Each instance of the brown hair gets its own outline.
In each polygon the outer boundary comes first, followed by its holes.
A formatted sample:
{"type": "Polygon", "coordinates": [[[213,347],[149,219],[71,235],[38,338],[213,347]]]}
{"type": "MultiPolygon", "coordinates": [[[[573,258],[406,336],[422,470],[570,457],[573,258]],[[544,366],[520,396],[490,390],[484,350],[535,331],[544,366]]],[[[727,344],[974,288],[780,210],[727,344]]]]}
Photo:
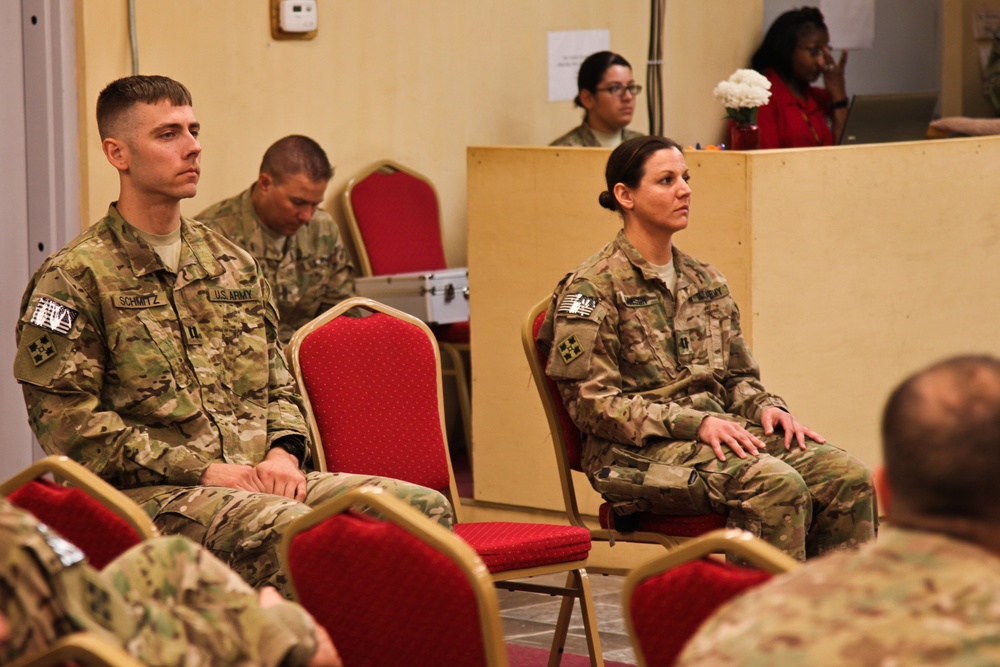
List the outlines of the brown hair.
{"type": "Polygon", "coordinates": [[[99,94],[96,111],[98,129],[102,140],[109,138],[120,131],[117,125],[126,112],[139,103],[154,104],[166,99],[174,106],[192,106],[192,98],[190,92],[181,84],[167,77],[156,75],[135,75],[118,79],[108,84],[99,94]]]}
{"type": "Polygon", "coordinates": [[[333,169],[326,154],[316,141],[308,137],[300,135],[290,135],[279,140],[270,146],[264,154],[259,173],[267,173],[278,183],[295,174],[304,173],[312,182],[327,181],[333,176],[333,169]]]}
{"type": "Polygon", "coordinates": [[[630,188],[637,187],[645,173],[645,165],[650,156],[660,150],[675,149],[682,153],[683,151],[679,144],[668,138],[656,136],[642,136],[623,141],[610,155],[605,171],[607,189],[599,195],[599,202],[601,206],[613,211],[622,212],[614,193],[614,186],[620,182],[630,188]]]}

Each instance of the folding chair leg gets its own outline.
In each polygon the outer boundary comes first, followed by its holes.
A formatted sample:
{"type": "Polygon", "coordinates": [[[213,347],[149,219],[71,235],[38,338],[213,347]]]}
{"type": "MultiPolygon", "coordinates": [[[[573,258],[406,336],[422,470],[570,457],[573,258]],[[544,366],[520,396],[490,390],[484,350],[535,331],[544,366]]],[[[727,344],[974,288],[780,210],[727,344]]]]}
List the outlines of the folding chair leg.
{"type": "Polygon", "coordinates": [[[463,344],[439,343],[439,350],[447,355],[450,361],[450,369],[442,371],[442,375],[454,377],[456,395],[459,407],[465,441],[470,463],[471,465],[473,455],[472,434],[471,400],[470,391],[465,369],[465,364],[462,357],[463,351],[468,351],[468,346],[463,344]]]}
{"type": "Polygon", "coordinates": [[[584,569],[568,572],[566,588],[576,592],[563,596],[548,663],[548,667],[559,667],[568,634],[574,599],[579,598],[591,667],[604,667],[604,662],[588,575],[584,569]]]}
{"type": "Polygon", "coordinates": [[[576,587],[579,591],[581,610],[591,667],[603,667],[604,663],[596,617],[596,613],[591,592],[589,577],[585,570],[581,569],[572,571],[570,576],[576,579],[576,587]]]}
{"type": "MultiPolygon", "coordinates": [[[[576,594],[566,594],[562,598],[549,658],[548,667],[559,667],[565,646],[575,598],[576,594]]],[[[567,576],[565,587],[569,589],[578,590],[579,586],[573,585],[575,581],[574,573],[570,572],[567,576]]]]}

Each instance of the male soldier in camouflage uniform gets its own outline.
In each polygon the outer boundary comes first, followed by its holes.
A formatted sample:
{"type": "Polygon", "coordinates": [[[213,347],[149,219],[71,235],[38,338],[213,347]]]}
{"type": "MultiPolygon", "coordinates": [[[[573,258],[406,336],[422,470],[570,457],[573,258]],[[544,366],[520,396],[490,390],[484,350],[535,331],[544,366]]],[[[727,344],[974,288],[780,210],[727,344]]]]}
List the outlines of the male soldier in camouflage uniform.
{"type": "Polygon", "coordinates": [[[0,664],[40,652],[61,637],[74,632],[88,631],[122,647],[144,664],[152,667],[182,665],[254,666],[341,665],[328,633],[300,606],[283,600],[272,587],[255,592],[230,569],[197,545],[181,537],[156,538],[137,545],[98,572],[85,561],[82,553],[27,513],[0,496],[0,619],[7,618],[9,636],[0,640],[0,664]]]}
{"type": "Polygon", "coordinates": [[[709,666],[782,667],[796,665],[886,666],[893,665],[1000,665],[1000,498],[995,489],[1000,470],[1000,360],[990,357],[956,357],[936,364],[910,377],[891,394],[882,418],[884,469],[876,472],[879,500],[888,524],[877,541],[856,552],[833,554],[808,564],[738,598],[718,611],[692,639],[678,663],[684,667],[709,666]]]}
{"type": "Polygon", "coordinates": [[[869,470],[858,460],[801,425],[789,412],[781,398],[764,390],[757,365],[741,333],[738,310],[723,276],[712,267],[685,254],[672,244],[672,234],[685,228],[690,197],[686,164],[676,143],[661,137],[642,137],[625,142],[610,155],[607,171],[608,190],[600,196],[601,205],[623,214],[624,228],[610,244],[578,267],[557,286],[538,339],[549,348],[547,373],[557,384],[570,415],[584,436],[582,465],[593,486],[613,505],[617,523],[639,511],[663,514],[726,513],[729,526],[751,531],[800,560],[843,546],[855,546],[873,537],[875,514],[869,470]],[[636,247],[640,241],[664,255],[660,263],[647,260],[636,247]]]}
{"type": "Polygon", "coordinates": [[[135,76],[114,81],[100,94],[97,117],[106,157],[119,172],[122,193],[103,219],[41,265],[27,288],[18,325],[15,376],[22,385],[31,425],[44,450],[51,454],[65,454],[92,470],[145,508],[163,534],[183,534],[210,549],[253,585],[282,585],[277,553],[283,527],[316,504],[367,482],[383,486],[448,528],[453,517],[449,503],[438,492],[394,480],[347,474],[306,473],[306,432],[301,403],[276,337],[277,318],[268,285],[252,257],[235,244],[180,214],[179,201],[196,194],[201,149],[189,92],[181,85],[165,77],[135,76]]]}
{"type": "Polygon", "coordinates": [[[257,259],[274,293],[280,318],[279,339],[286,345],[296,330],[332,306],[354,295],[353,266],[342,242],[337,224],[325,210],[319,208],[333,171],[325,153],[317,143],[308,137],[293,135],[279,140],[265,151],[257,181],[240,195],[218,202],[194,217],[242,247],[257,259]]]}

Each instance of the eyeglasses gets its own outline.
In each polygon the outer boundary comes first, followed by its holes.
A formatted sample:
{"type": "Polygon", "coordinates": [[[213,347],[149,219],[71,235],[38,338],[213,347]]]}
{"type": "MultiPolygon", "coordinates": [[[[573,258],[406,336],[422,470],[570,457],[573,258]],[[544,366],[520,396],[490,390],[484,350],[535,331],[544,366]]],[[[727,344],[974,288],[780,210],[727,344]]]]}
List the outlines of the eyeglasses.
{"type": "Polygon", "coordinates": [[[637,96],[642,90],[642,85],[632,84],[627,86],[623,86],[619,84],[614,84],[604,88],[597,88],[596,91],[601,92],[606,92],[614,96],[620,97],[624,97],[625,91],[629,92],[633,96],[637,96]]]}

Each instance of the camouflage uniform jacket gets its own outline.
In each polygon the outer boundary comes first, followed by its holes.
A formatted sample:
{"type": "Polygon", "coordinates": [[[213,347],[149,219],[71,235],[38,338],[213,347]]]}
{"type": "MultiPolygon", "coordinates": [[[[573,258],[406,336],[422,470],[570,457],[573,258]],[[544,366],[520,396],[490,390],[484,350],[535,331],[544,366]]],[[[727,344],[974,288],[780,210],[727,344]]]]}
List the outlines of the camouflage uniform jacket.
{"type": "MultiPolygon", "coordinates": [[[[548,145],[553,146],[586,147],[602,147],[593,131],[585,121],[581,125],[555,140],[548,145]]],[[[636,137],[645,136],[641,133],[622,128],[622,142],[636,137]]]]}
{"type": "Polygon", "coordinates": [[[217,203],[194,217],[242,247],[256,258],[272,288],[280,317],[279,339],[286,344],[297,329],[342,300],[355,295],[353,265],[341,239],[338,225],[326,211],[317,209],[311,220],[289,239],[282,254],[269,241],[251,200],[252,187],[239,195],[217,203]]]}
{"type": "Polygon", "coordinates": [[[194,220],[181,219],[182,249],[177,274],[170,271],[111,205],[107,216],[49,259],[36,272],[22,298],[14,372],[23,390],[32,429],[46,453],[68,455],[128,494],[140,504],[157,494],[156,485],[196,485],[206,467],[214,461],[253,466],[263,460],[272,441],[285,435],[306,434],[301,402],[276,339],[277,317],[268,286],[252,256],[194,220]]]}
{"type": "Polygon", "coordinates": [[[0,610],[8,619],[12,636],[0,646],[0,664],[36,654],[68,634],[85,630],[127,650],[143,664],[159,667],[191,665],[236,667],[294,666],[306,664],[317,649],[313,620],[297,605],[286,602],[262,609],[256,592],[225,565],[193,542],[177,537],[156,538],[142,542],[115,559],[100,573],[90,566],[81,551],[29,514],[0,496],[0,610]]]}
{"type": "Polygon", "coordinates": [[[733,600],[706,622],[684,650],[678,666],[747,667],[775,667],[809,665],[867,666],[872,665],[1000,665],[1000,642],[996,639],[1000,622],[1000,562],[995,555],[974,544],[939,534],[891,527],[880,532],[878,539],[855,552],[838,552],[813,561],[733,600]]]}
{"type": "Polygon", "coordinates": [[[764,407],[786,408],[781,398],[766,392],[759,379],[759,370],[741,333],[738,311],[722,273],[674,248],[673,259],[677,274],[676,295],[671,295],[661,278],[620,231],[614,240],[570,274],[557,287],[538,338],[550,346],[547,374],[557,382],[570,416],[584,435],[583,468],[593,474],[612,460],[612,447],[623,444],[639,448],[656,440],[695,440],[702,420],[710,414],[758,423],[764,407]]]}

